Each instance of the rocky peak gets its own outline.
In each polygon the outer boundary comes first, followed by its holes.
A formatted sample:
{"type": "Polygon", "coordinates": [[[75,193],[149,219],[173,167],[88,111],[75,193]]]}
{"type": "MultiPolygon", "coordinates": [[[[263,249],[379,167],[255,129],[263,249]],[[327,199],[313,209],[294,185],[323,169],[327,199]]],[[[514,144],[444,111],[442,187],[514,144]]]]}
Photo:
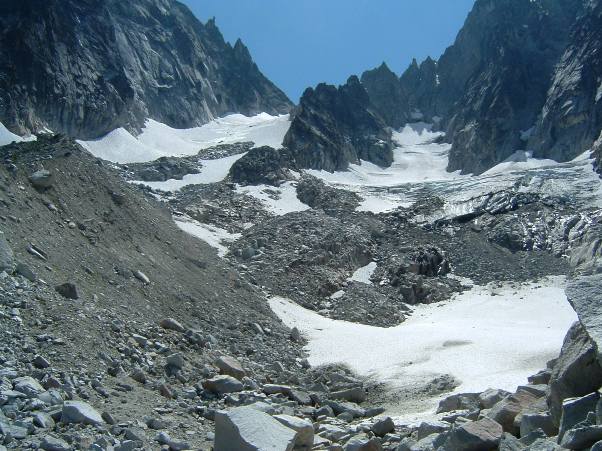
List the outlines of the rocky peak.
{"type": "Polygon", "coordinates": [[[237,112],[249,115],[265,112],[276,114],[288,112],[292,105],[284,93],[274,86],[258,69],[245,46],[239,41],[233,47],[226,43],[213,19],[202,25],[183,4],[173,0],[134,0],[126,2],[114,0],[51,0],[47,2],[6,0],[0,7],[0,121],[13,131],[22,134],[47,128],[79,138],[95,138],[119,127],[125,127],[135,132],[150,118],[178,128],[199,125],[229,112],[237,112]]]}
{"type": "Polygon", "coordinates": [[[392,161],[392,150],[391,133],[384,121],[372,107],[369,96],[357,77],[352,76],[345,85],[337,87],[321,83],[314,89],[310,88],[305,91],[298,106],[294,112],[290,129],[285,138],[284,145],[289,148],[297,166],[302,168],[323,169],[328,171],[345,170],[349,163],[359,163],[360,159],[384,166],[390,165],[392,161]]]}

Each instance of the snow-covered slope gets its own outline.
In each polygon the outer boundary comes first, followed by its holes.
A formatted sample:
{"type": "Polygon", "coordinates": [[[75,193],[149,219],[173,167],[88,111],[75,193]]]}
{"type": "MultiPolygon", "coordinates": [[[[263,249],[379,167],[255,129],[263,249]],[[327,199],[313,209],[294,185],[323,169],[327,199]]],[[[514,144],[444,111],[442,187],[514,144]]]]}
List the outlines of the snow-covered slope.
{"type": "Polygon", "coordinates": [[[19,142],[35,140],[37,138],[33,135],[28,137],[22,137],[11,132],[0,122],[0,146],[4,146],[13,142],[19,142]]]}
{"type": "Polygon", "coordinates": [[[290,126],[289,115],[272,116],[267,113],[263,113],[252,117],[248,117],[240,114],[230,115],[213,121],[200,127],[185,129],[176,129],[150,119],[146,123],[139,136],[134,136],[123,128],[116,129],[100,139],[78,142],[97,157],[117,163],[123,163],[148,162],[164,156],[187,156],[197,154],[200,150],[223,144],[230,144],[244,142],[252,142],[257,146],[269,146],[280,149],[283,140],[290,126]]]}
{"type": "MultiPolygon", "coordinates": [[[[397,327],[387,329],[328,319],[283,298],[271,298],[270,304],[275,313],[290,327],[298,327],[308,340],[309,361],[313,365],[344,363],[361,375],[385,382],[390,390],[406,390],[412,393],[437,376],[449,374],[462,382],[455,392],[479,392],[491,387],[513,390],[526,381],[527,377],[545,366],[546,362],[557,355],[567,330],[577,318],[564,295],[564,277],[548,278],[544,282],[521,285],[507,283],[501,287],[477,286],[447,302],[418,306],[410,318],[397,327]]],[[[400,400],[399,410],[417,408],[419,411],[406,410],[407,415],[432,411],[439,397],[433,396],[428,402],[408,407],[400,400]]]]}

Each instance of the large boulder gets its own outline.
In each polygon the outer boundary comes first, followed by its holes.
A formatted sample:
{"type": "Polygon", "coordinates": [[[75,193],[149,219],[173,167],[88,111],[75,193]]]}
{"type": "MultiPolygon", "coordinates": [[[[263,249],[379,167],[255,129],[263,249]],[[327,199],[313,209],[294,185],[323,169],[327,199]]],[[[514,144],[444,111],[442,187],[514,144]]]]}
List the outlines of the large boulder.
{"type": "Polygon", "coordinates": [[[219,395],[224,394],[230,393],[239,392],[243,390],[243,385],[240,381],[233,377],[228,375],[220,375],[212,378],[202,381],[203,388],[211,392],[219,395]]]}
{"type": "Polygon", "coordinates": [[[215,417],[215,430],[214,451],[292,451],[296,443],[297,432],[285,426],[267,414],[248,407],[240,407],[227,411],[217,411],[215,417]]]}
{"type": "Polygon", "coordinates": [[[232,357],[227,356],[223,356],[216,359],[215,365],[219,369],[221,374],[229,375],[237,379],[242,379],[247,374],[238,360],[232,357]]]}
{"type": "Polygon", "coordinates": [[[457,451],[485,451],[497,449],[502,438],[503,432],[502,426],[494,420],[488,418],[484,418],[475,422],[469,422],[452,430],[449,435],[446,445],[446,449],[457,451]]]}
{"type": "Polygon", "coordinates": [[[480,393],[463,393],[452,395],[440,401],[437,411],[437,413],[441,413],[454,411],[461,410],[478,410],[480,403],[480,393]]]}
{"type": "Polygon", "coordinates": [[[492,419],[501,425],[504,432],[508,432],[518,436],[519,431],[515,421],[516,417],[525,409],[535,402],[538,398],[536,395],[526,390],[519,389],[516,393],[508,396],[496,404],[491,409],[486,415],[488,418],[492,419]]]}
{"type": "Polygon", "coordinates": [[[61,420],[65,424],[77,423],[91,425],[100,425],[105,422],[100,414],[93,407],[86,403],[81,401],[67,401],[63,404],[61,420]]]}
{"type": "Polygon", "coordinates": [[[13,252],[10,246],[5,237],[3,232],[0,232],[0,272],[5,271],[11,273],[15,270],[16,264],[13,252]]]}
{"type": "Polygon", "coordinates": [[[559,425],[562,411],[562,404],[565,399],[575,397],[581,397],[596,391],[602,386],[602,368],[597,358],[597,349],[581,323],[575,323],[568,332],[565,338],[560,355],[553,367],[550,383],[550,391],[547,399],[554,424],[559,425]]]}
{"type": "Polygon", "coordinates": [[[595,413],[600,396],[597,391],[586,396],[577,398],[569,398],[564,400],[562,406],[562,412],[558,436],[559,440],[561,440],[566,432],[587,419],[590,413],[595,413]]]}
{"type": "Polygon", "coordinates": [[[230,176],[233,182],[243,185],[252,185],[265,184],[277,186],[282,182],[291,178],[290,170],[286,169],[290,166],[289,158],[285,150],[277,150],[267,146],[251,149],[248,153],[235,162],[230,169],[230,176]]]}
{"type": "Polygon", "coordinates": [[[581,323],[587,332],[587,334],[595,345],[598,351],[598,356],[600,356],[602,343],[602,274],[594,274],[590,275],[583,275],[573,278],[568,285],[566,289],[567,298],[576,312],[581,323]]]}

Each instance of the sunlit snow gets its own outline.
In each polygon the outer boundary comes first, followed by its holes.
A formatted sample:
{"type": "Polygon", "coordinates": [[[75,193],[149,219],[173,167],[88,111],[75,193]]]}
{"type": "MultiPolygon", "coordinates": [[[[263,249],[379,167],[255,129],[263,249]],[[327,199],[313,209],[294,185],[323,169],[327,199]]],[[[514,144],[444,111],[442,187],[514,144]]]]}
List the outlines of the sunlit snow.
{"type": "Polygon", "coordinates": [[[370,262],[369,264],[356,270],[353,274],[349,279],[351,281],[355,281],[367,284],[372,284],[370,279],[374,273],[377,267],[377,262],[370,262]]]}
{"type": "Polygon", "coordinates": [[[262,113],[252,117],[248,117],[240,114],[235,114],[220,118],[202,126],[188,129],[176,129],[151,119],[147,120],[144,128],[138,136],[134,136],[123,128],[116,129],[105,136],[96,140],[82,141],[77,141],[95,156],[112,162],[121,163],[148,162],[164,156],[183,156],[196,155],[200,150],[222,144],[230,144],[244,142],[253,142],[257,147],[266,145],[276,148],[281,148],[284,137],[290,126],[289,115],[272,116],[266,113],[262,113]]]}
{"type": "MultiPolygon", "coordinates": [[[[513,390],[526,383],[527,377],[545,367],[547,361],[557,356],[567,330],[577,317],[565,298],[563,277],[552,277],[543,282],[519,285],[511,283],[504,284],[501,288],[475,286],[471,290],[455,296],[452,300],[436,304],[418,306],[405,322],[394,328],[381,328],[329,319],[285,299],[277,297],[269,299],[272,310],[290,327],[298,327],[308,340],[309,361],[313,365],[344,363],[359,374],[385,382],[392,390],[421,385],[440,374],[450,374],[462,382],[455,392],[479,392],[491,387],[513,390]]],[[[405,413],[412,414],[432,412],[439,398],[434,397],[420,407],[420,411],[405,413]]]]}
{"type": "Polygon", "coordinates": [[[247,186],[237,186],[236,191],[253,197],[259,200],[267,210],[277,216],[281,216],[289,213],[303,211],[310,209],[310,207],[302,202],[297,198],[296,185],[294,182],[286,182],[278,187],[265,185],[247,186]]]}
{"type": "Polygon", "coordinates": [[[212,225],[201,223],[190,218],[182,217],[173,220],[179,228],[185,232],[193,236],[202,240],[217,250],[218,256],[223,257],[228,253],[228,249],[225,244],[226,243],[235,241],[241,237],[241,234],[233,234],[228,231],[212,225]]]}
{"type": "Polygon", "coordinates": [[[14,142],[35,141],[37,136],[33,135],[28,137],[22,137],[11,132],[0,122],[0,147],[14,142]]]}

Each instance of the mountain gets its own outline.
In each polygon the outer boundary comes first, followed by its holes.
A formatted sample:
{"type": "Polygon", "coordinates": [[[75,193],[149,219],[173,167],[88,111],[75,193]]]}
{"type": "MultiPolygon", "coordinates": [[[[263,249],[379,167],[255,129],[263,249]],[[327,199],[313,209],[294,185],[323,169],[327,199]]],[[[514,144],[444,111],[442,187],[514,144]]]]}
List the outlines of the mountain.
{"type": "Polygon", "coordinates": [[[233,46],[225,42],[213,19],[204,25],[196,19],[187,7],[174,0],[47,0],[4,0],[0,5],[0,121],[12,131],[19,134],[36,132],[46,128],[82,139],[95,138],[121,126],[136,132],[148,117],[178,128],[203,124],[216,117],[232,112],[250,115],[262,112],[273,114],[287,113],[292,105],[288,98],[260,72],[243,43],[239,41],[233,46]]]}
{"type": "Polygon", "coordinates": [[[321,169],[329,171],[346,170],[349,163],[359,163],[360,159],[382,166],[388,166],[393,162],[391,132],[382,118],[373,110],[368,94],[357,77],[352,76],[345,85],[337,87],[320,83],[315,89],[310,88],[306,90],[293,114],[290,128],[284,140],[284,146],[288,148],[297,166],[301,168],[321,169]]]}
{"type": "MultiPolygon", "coordinates": [[[[383,67],[363,74],[362,81],[375,107],[390,126],[397,127],[404,122],[420,119],[436,122],[441,118],[441,125],[452,145],[448,170],[460,170],[465,173],[482,173],[526,146],[525,140],[536,124],[544,106],[549,102],[548,93],[551,87],[562,84],[558,79],[567,78],[556,71],[557,62],[567,60],[566,52],[576,56],[579,43],[578,38],[572,48],[568,46],[582,33],[578,30],[568,33],[581,16],[582,26],[592,30],[590,48],[596,48],[596,16],[591,9],[584,12],[584,0],[478,0],[452,46],[448,48],[437,62],[429,58],[419,66],[415,60],[397,81],[383,67]]],[[[550,154],[543,150],[545,144],[541,138],[534,149],[536,155],[553,156],[560,160],[566,160],[586,150],[585,142],[574,143],[566,149],[550,154]]],[[[545,121],[538,126],[551,128],[545,121]]],[[[558,69],[566,76],[567,70],[558,69]]]]}

